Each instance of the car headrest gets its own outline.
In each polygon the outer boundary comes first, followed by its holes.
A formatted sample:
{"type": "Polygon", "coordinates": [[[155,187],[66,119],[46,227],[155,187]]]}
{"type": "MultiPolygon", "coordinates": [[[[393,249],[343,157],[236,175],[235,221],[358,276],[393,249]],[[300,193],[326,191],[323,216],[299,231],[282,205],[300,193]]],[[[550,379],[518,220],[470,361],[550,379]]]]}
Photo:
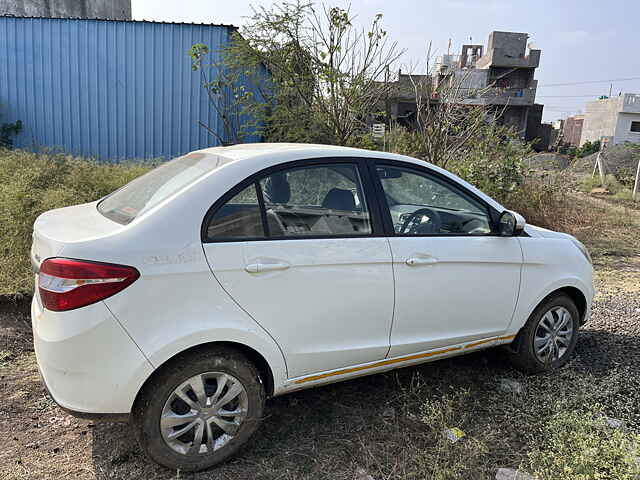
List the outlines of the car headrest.
{"type": "Polygon", "coordinates": [[[327,193],[321,205],[325,208],[352,211],[356,209],[355,199],[353,193],[349,190],[333,188],[327,193]]]}
{"type": "Polygon", "coordinates": [[[280,203],[288,203],[291,196],[291,189],[285,173],[277,173],[268,177],[265,184],[264,195],[265,202],[273,204],[280,203]]]}

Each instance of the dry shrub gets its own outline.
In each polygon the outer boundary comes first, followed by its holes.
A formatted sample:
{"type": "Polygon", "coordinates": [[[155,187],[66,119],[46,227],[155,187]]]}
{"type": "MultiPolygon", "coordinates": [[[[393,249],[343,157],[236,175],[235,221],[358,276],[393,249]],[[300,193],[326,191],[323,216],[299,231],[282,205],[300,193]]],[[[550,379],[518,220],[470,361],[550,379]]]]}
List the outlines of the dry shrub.
{"type": "Polygon", "coordinates": [[[549,176],[544,178],[528,177],[518,190],[503,200],[507,207],[520,213],[525,217],[528,223],[553,230],[565,232],[574,235],[578,234],[580,230],[591,224],[593,219],[585,218],[585,213],[589,218],[593,213],[592,209],[587,209],[568,194],[556,177],[549,176]]]}
{"type": "Polygon", "coordinates": [[[593,256],[624,256],[633,255],[636,249],[637,233],[640,226],[637,213],[626,207],[610,205],[607,201],[579,194],[570,189],[562,174],[553,174],[542,176],[528,176],[518,190],[502,199],[502,203],[508,208],[520,213],[526,218],[527,223],[552,230],[568,233],[575,236],[589,247],[593,256]]]}
{"type": "Polygon", "coordinates": [[[31,270],[29,254],[33,224],[37,216],[46,211],[56,208],[93,201],[100,198],[147,171],[151,165],[140,163],[102,163],[60,154],[35,153],[17,150],[0,149],[0,235],[0,245],[2,245],[2,255],[0,259],[0,295],[13,295],[32,292],[33,284],[33,275],[31,270]]]}

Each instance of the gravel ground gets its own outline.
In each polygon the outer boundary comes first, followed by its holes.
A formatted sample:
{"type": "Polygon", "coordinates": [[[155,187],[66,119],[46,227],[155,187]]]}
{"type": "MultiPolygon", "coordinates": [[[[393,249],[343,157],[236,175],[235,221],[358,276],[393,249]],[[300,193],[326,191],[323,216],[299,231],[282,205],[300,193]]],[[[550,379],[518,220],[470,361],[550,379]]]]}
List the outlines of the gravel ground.
{"type": "Polygon", "coordinates": [[[640,295],[636,293],[624,293],[613,291],[608,291],[599,295],[594,303],[592,318],[584,327],[576,351],[576,364],[594,373],[604,373],[616,367],[629,367],[637,369],[640,375],[640,295]]]}

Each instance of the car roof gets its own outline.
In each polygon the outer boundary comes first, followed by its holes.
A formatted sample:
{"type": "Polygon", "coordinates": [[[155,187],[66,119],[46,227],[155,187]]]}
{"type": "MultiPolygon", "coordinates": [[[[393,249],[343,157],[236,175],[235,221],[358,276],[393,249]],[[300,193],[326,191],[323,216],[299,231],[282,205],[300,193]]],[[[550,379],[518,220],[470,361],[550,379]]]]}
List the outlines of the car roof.
{"type": "Polygon", "coordinates": [[[248,143],[244,144],[238,144],[231,146],[215,147],[198,150],[198,152],[222,156],[231,161],[238,161],[273,154],[294,153],[302,158],[319,157],[330,155],[343,156],[373,157],[378,158],[395,158],[407,160],[409,157],[383,152],[340,146],[330,145],[295,143],[248,143]]]}

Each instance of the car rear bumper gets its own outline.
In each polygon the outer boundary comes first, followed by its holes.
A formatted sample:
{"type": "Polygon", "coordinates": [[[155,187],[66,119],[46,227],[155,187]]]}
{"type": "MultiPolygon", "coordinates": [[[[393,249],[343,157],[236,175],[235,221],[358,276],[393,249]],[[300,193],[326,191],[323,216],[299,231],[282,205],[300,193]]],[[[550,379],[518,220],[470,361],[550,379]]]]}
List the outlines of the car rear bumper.
{"type": "Polygon", "coordinates": [[[37,293],[33,299],[31,309],[35,351],[38,365],[45,386],[56,403],[74,415],[86,418],[101,418],[115,420],[125,419],[132,407],[138,391],[153,370],[152,366],[102,302],[67,312],[53,312],[42,308],[37,293]]]}
{"type": "Polygon", "coordinates": [[[65,407],[61,404],[58,401],[51,392],[39,368],[39,372],[42,383],[51,399],[63,410],[74,417],[96,421],[113,422],[127,422],[130,417],[130,413],[97,413],[79,412],[65,407]]]}

